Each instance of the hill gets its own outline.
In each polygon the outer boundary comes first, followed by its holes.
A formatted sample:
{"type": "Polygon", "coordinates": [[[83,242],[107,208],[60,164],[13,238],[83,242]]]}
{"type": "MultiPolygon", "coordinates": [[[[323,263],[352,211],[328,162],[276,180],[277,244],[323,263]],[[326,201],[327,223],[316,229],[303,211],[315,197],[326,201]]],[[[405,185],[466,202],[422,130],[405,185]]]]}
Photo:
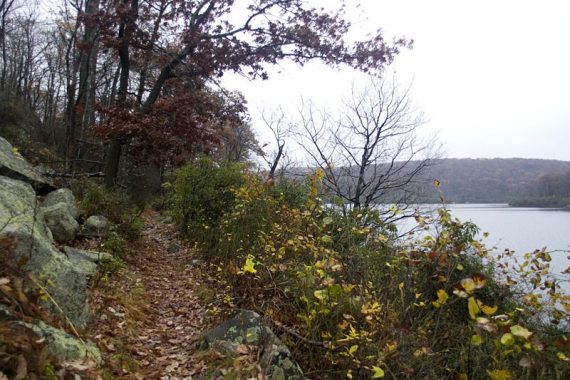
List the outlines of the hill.
{"type": "MultiPolygon", "coordinates": [[[[486,203],[501,202],[508,202],[514,199],[528,196],[535,181],[544,174],[566,172],[570,170],[570,161],[513,158],[509,159],[438,159],[423,176],[430,182],[436,179],[441,181],[441,188],[447,201],[452,202],[481,202],[486,203]]],[[[423,201],[437,201],[438,195],[434,188],[428,184],[420,192],[423,201]]]]}

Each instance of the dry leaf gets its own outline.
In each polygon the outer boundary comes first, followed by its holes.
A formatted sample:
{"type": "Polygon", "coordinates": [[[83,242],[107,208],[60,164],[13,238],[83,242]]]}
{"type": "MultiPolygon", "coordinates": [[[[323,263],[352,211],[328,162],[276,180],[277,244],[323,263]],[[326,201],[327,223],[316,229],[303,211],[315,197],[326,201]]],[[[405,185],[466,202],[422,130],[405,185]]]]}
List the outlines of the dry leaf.
{"type": "Polygon", "coordinates": [[[66,361],[61,364],[66,369],[79,372],[83,372],[92,369],[96,368],[97,365],[93,360],[87,359],[83,360],[74,360],[66,361]]]}
{"type": "Polygon", "coordinates": [[[27,369],[27,362],[23,355],[19,355],[17,359],[18,360],[17,373],[15,377],[16,380],[20,380],[26,378],[27,374],[28,374],[27,369]]]}

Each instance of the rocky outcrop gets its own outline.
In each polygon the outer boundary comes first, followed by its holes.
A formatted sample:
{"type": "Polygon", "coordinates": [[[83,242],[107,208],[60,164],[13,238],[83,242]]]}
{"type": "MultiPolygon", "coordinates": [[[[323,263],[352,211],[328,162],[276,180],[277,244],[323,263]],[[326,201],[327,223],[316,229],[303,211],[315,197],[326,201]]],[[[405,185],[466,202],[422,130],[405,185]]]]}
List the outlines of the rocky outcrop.
{"type": "MultiPolygon", "coordinates": [[[[74,196],[69,189],[54,190],[53,186],[39,176],[6,140],[0,137],[0,266],[7,277],[0,278],[3,286],[8,286],[12,278],[24,283],[24,294],[31,292],[36,296],[41,289],[39,304],[49,310],[67,326],[71,323],[77,328],[85,328],[90,316],[87,301],[88,279],[96,273],[98,264],[113,260],[112,256],[106,253],[79,250],[71,247],[64,247],[64,253],[58,250],[53,241],[64,243],[74,239],[80,227],[76,220],[79,214],[74,196]],[[37,194],[46,195],[40,205],[37,194]]],[[[50,355],[62,361],[101,362],[101,354],[94,344],[71,335],[40,320],[33,320],[34,312],[22,319],[22,312],[27,313],[26,309],[14,304],[0,304],[0,322],[5,322],[31,336],[39,344],[43,343],[50,355]]],[[[106,231],[107,225],[95,218],[95,227],[87,227],[99,231],[106,231]]]]}
{"type": "Polygon", "coordinates": [[[95,215],[89,217],[84,223],[82,227],[81,232],[82,236],[89,237],[103,237],[107,232],[109,228],[109,222],[107,218],[101,215],[95,215]]]}
{"type": "Polygon", "coordinates": [[[264,323],[260,315],[252,311],[243,310],[239,312],[236,316],[214,329],[204,334],[200,347],[204,350],[210,348],[214,348],[222,350],[229,354],[236,353],[242,345],[256,346],[260,356],[259,364],[267,377],[276,380],[291,380],[304,379],[303,371],[292,357],[290,351],[264,323]]]}
{"type": "Polygon", "coordinates": [[[68,204],[63,202],[59,202],[51,206],[41,208],[42,209],[46,223],[52,233],[55,240],[60,243],[66,243],[73,240],[80,228],[78,223],[71,214],[70,208],[68,204]]]}
{"type": "Polygon", "coordinates": [[[76,326],[81,327],[87,323],[89,314],[86,299],[87,278],[83,273],[79,272],[65,255],[56,249],[44,219],[43,211],[38,205],[33,188],[28,184],[24,182],[5,177],[0,177],[0,240],[16,241],[0,255],[4,265],[20,266],[24,270],[31,273],[38,282],[42,284],[59,307],[55,306],[52,302],[46,302],[45,306],[50,309],[56,314],[61,314],[60,309],[76,326]]]}
{"type": "Polygon", "coordinates": [[[43,195],[55,190],[55,187],[45,178],[36,171],[26,160],[22,158],[8,141],[1,137],[0,138],[0,175],[23,181],[31,185],[35,189],[38,194],[43,195]]]}
{"type": "Polygon", "coordinates": [[[80,214],[75,198],[71,190],[66,188],[63,188],[53,191],[46,195],[42,203],[42,207],[46,208],[57,204],[62,203],[66,204],[70,214],[74,219],[79,219],[80,214]]]}

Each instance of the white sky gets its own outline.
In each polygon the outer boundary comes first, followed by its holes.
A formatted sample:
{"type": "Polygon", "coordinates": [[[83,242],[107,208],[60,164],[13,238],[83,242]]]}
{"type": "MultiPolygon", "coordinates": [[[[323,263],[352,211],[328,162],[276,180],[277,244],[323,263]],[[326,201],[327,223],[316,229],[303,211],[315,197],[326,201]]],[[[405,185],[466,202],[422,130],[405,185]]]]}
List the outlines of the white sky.
{"type": "MultiPolygon", "coordinates": [[[[363,35],[383,27],[387,41],[397,35],[414,39],[414,49],[401,53],[390,69],[396,72],[399,83],[407,85],[413,82],[412,95],[414,102],[430,121],[424,126],[424,133],[431,135],[437,133],[447,157],[516,157],[570,160],[570,0],[476,0],[360,0],[361,8],[349,10],[356,34],[363,35]]],[[[241,91],[248,100],[254,125],[262,143],[269,142],[269,136],[259,122],[256,109],[280,106],[293,112],[302,97],[334,107],[360,75],[349,69],[334,70],[315,62],[301,68],[286,62],[272,70],[269,81],[252,81],[233,75],[225,77],[222,83],[229,89],[241,91]]],[[[348,0],[349,7],[355,2],[348,0]]]]}

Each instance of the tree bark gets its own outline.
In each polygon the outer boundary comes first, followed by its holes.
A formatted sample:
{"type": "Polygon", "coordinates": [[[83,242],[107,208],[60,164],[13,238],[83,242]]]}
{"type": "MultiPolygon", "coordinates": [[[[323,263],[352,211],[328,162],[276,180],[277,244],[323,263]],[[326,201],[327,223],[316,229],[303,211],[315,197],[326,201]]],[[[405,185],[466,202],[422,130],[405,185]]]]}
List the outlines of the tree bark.
{"type": "Polygon", "coordinates": [[[107,160],[104,173],[104,183],[107,188],[112,188],[116,185],[117,175],[119,168],[119,164],[121,155],[122,147],[122,141],[117,138],[112,140],[109,148],[107,160]]]}
{"type": "MultiPolygon", "coordinates": [[[[87,0],[85,4],[85,15],[84,26],[83,47],[80,51],[79,64],[79,82],[76,102],[72,121],[73,127],[72,129],[75,133],[75,137],[82,139],[85,131],[89,126],[92,119],[92,115],[94,111],[94,94],[96,57],[97,53],[97,29],[90,18],[94,17],[98,11],[99,7],[99,0],[87,0]]],[[[79,146],[74,139],[73,144],[73,158],[80,157],[83,153],[79,146]]]]}
{"type": "MultiPolygon", "coordinates": [[[[117,93],[117,98],[115,104],[120,105],[126,103],[130,72],[129,41],[130,37],[134,31],[135,27],[135,23],[138,16],[138,0],[132,0],[129,15],[119,28],[119,37],[120,41],[119,56],[121,70],[119,78],[119,87],[117,93]]],[[[115,186],[117,182],[122,146],[123,142],[120,136],[116,136],[112,141],[109,149],[105,171],[105,184],[107,188],[111,188],[115,186]]],[[[124,3],[127,4],[129,0],[125,0],[124,3]]]]}

